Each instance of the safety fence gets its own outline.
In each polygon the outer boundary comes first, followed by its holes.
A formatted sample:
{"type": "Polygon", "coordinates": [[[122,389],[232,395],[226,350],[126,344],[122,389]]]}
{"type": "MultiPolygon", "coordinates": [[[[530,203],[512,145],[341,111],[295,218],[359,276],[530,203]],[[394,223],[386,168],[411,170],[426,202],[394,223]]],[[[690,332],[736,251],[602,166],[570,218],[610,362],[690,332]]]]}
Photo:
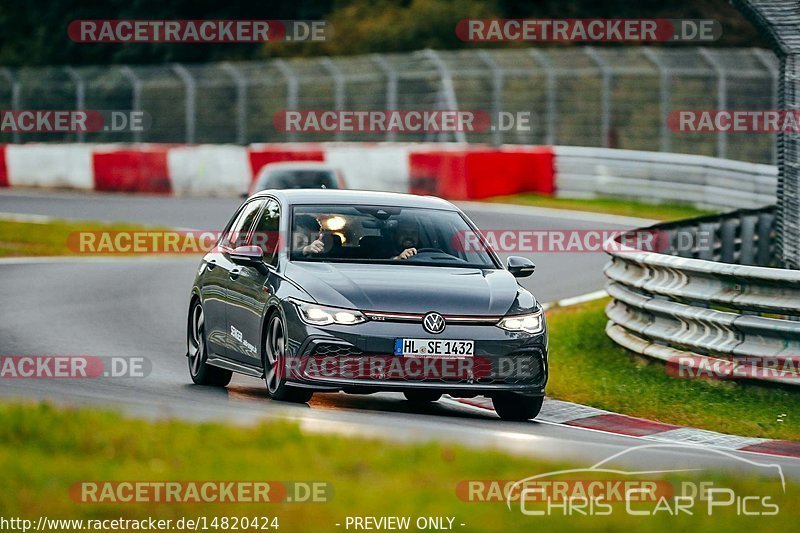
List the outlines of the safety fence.
{"type": "Polygon", "coordinates": [[[672,132],[666,118],[675,110],[747,109],[754,110],[778,108],[779,71],[777,58],[769,50],[644,46],[608,47],[576,46],[572,47],[447,51],[424,50],[411,53],[311,59],[303,58],[205,64],[173,64],[148,66],[108,65],[94,67],[0,68],[0,109],[78,109],[142,111],[153,121],[147,129],[55,133],[29,132],[0,133],[0,142],[125,142],[237,144],[314,141],[460,142],[464,143],[591,146],[695,154],[775,164],[775,135],[725,132],[701,133],[672,132]],[[280,132],[272,123],[279,111],[298,110],[483,110],[492,116],[528,114],[528,124],[477,131],[400,133],[393,131],[363,133],[340,131],[326,133],[280,132]]]}
{"type": "Polygon", "coordinates": [[[607,290],[612,299],[605,310],[609,320],[605,332],[618,344],[634,352],[667,362],[687,377],[740,378],[797,385],[800,379],[800,271],[768,267],[774,260],[774,207],[757,210],[748,210],[653,226],[652,230],[669,237],[670,246],[662,253],[606,248],[612,259],[605,270],[609,283],[607,290]],[[677,240],[688,238],[692,246],[681,245],[677,240]]]}

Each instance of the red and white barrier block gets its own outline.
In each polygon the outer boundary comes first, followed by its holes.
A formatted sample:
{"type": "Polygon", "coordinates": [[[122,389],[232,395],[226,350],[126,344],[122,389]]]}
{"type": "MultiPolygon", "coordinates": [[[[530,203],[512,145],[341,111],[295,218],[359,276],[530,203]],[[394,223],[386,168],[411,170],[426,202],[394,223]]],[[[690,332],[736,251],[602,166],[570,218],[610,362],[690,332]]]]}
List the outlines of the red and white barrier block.
{"type": "Polygon", "coordinates": [[[507,146],[496,148],[478,145],[393,143],[274,143],[243,146],[228,145],[106,144],[29,144],[0,146],[0,187],[33,187],[163,194],[224,196],[237,195],[246,190],[261,168],[268,163],[286,161],[325,161],[343,171],[349,188],[436,195],[457,200],[478,199],[499,195],[526,192],[554,194],[554,160],[552,147],[507,146]]]}

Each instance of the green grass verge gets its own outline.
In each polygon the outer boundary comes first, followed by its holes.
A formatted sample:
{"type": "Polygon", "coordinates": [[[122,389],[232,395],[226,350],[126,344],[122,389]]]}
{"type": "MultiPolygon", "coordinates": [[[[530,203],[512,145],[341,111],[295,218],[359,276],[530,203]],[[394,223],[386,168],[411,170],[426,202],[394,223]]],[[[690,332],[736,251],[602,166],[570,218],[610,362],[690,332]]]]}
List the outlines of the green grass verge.
{"type": "Polygon", "coordinates": [[[486,200],[490,202],[507,203],[552,208],[567,209],[627,216],[652,219],[664,221],[681,219],[715,213],[714,211],[695,208],[691,204],[671,203],[652,204],[637,201],[614,198],[580,199],[574,199],[558,198],[530,193],[517,194],[519,195],[494,197],[486,200]]]}
{"type": "MultiPolygon", "coordinates": [[[[560,516],[558,510],[552,517],[524,516],[515,505],[510,512],[503,503],[463,502],[455,491],[461,480],[514,480],[563,468],[568,465],[438,444],[405,445],[336,436],[302,433],[295,424],[269,423],[250,428],[211,424],[195,424],[173,421],[149,422],[124,419],[112,413],[83,410],[62,410],[44,405],[0,404],[0,464],[4,485],[0,495],[2,517],[90,519],[109,518],[159,518],[243,516],[278,516],[281,531],[344,531],[345,516],[451,516],[455,516],[455,531],[529,531],[546,523],[548,530],[646,530],[653,531],[693,529],[734,531],[761,530],[789,530],[800,516],[793,485],[789,484],[784,494],[775,477],[721,476],[709,473],[649,475],[645,479],[708,481],[742,495],[769,496],[781,511],[774,517],[738,517],[733,506],[707,516],[705,503],[699,502],[692,515],[671,516],[665,511],[653,517],[627,516],[623,504],[615,504],[611,516],[560,516]],[[69,495],[71,485],[84,481],[126,481],[281,480],[325,481],[332,484],[332,499],[326,503],[155,504],[151,503],[101,504],[75,502],[69,495]]],[[[636,503],[636,509],[653,509],[655,504],[636,503]]]]}
{"type": "MultiPolygon", "coordinates": [[[[158,231],[165,229],[124,223],[107,223],[80,221],[66,221],[26,222],[0,219],[0,257],[31,256],[52,256],[81,255],[76,248],[81,244],[77,233],[84,232],[110,232],[158,231]]],[[[99,255],[121,255],[116,253],[99,255]]],[[[99,237],[95,242],[100,244],[99,237]]]]}
{"type": "Polygon", "coordinates": [[[667,375],[664,364],[632,354],[611,341],[604,332],[607,319],[603,311],[608,299],[549,311],[551,373],[548,388],[549,396],[626,414],[673,424],[689,426],[739,435],[779,439],[800,440],[800,419],[796,407],[800,401],[800,391],[718,380],[674,378],[667,375]]]}

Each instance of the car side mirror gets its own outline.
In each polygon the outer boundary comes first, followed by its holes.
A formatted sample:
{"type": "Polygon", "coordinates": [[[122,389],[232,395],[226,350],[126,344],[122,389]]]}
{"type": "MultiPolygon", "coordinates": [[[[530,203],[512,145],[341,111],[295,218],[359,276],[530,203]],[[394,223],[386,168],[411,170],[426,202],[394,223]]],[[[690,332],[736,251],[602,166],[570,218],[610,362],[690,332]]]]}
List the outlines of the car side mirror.
{"type": "Polygon", "coordinates": [[[258,267],[259,265],[263,265],[263,251],[261,247],[252,245],[248,245],[246,246],[239,246],[229,253],[230,259],[235,263],[244,266],[249,266],[258,267]]]}
{"type": "Polygon", "coordinates": [[[508,271],[515,277],[519,278],[530,276],[535,270],[535,264],[530,260],[526,258],[517,256],[509,256],[506,263],[508,271]]]}

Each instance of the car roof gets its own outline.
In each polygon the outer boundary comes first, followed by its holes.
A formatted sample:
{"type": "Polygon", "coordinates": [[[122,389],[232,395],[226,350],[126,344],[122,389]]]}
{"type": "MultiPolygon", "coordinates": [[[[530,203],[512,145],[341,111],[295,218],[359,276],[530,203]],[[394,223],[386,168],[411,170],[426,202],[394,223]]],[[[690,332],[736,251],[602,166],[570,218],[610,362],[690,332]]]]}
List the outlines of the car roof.
{"type": "Polygon", "coordinates": [[[344,205],[351,204],[378,205],[453,210],[459,209],[448,201],[434,196],[422,196],[410,194],[359,190],[329,189],[269,189],[257,192],[253,197],[266,196],[274,196],[287,205],[333,205],[340,204],[344,205]]]}

